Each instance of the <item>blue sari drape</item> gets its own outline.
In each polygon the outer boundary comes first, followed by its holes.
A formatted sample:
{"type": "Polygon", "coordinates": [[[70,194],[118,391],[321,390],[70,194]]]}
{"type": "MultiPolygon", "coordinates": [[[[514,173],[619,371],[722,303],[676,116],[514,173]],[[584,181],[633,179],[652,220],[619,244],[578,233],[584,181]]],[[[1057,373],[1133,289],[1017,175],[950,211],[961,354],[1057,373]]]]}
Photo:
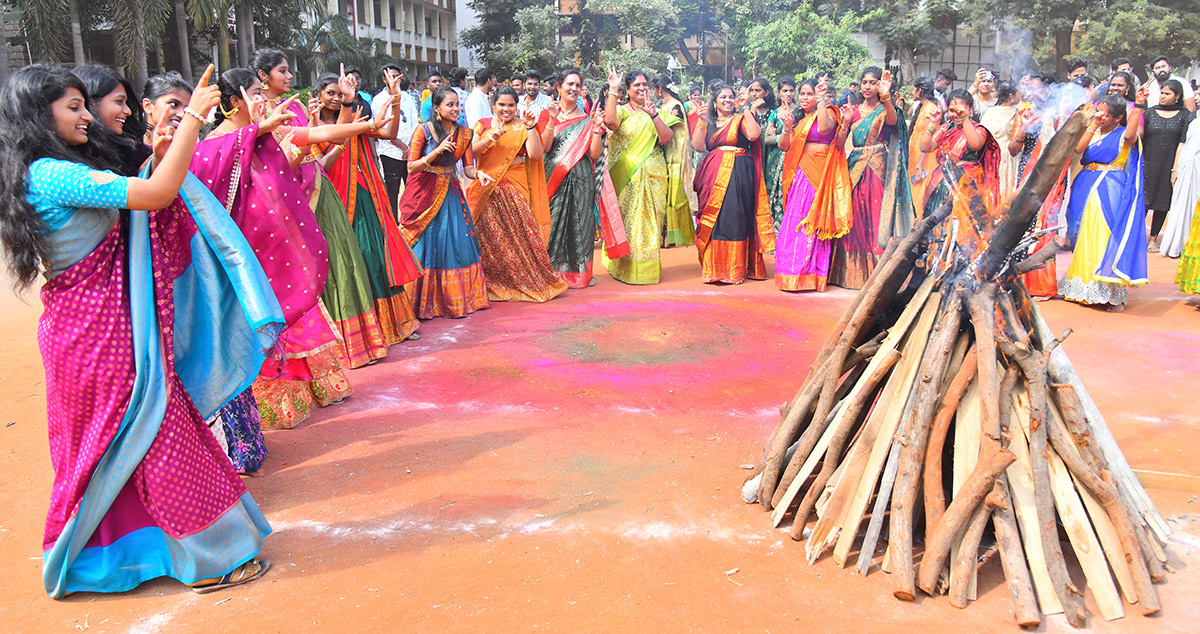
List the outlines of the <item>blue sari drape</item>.
{"type": "MultiPolygon", "coordinates": [[[[1085,169],[1079,172],[1073,183],[1069,208],[1071,214],[1081,214],[1091,196],[1097,196],[1107,224],[1111,232],[1102,258],[1094,274],[1103,281],[1131,285],[1147,283],[1147,275],[1144,179],[1140,141],[1136,141],[1128,150],[1124,169],[1096,170],[1085,169]]],[[[1081,163],[1109,165],[1120,159],[1123,149],[1125,127],[1120,126],[1090,144],[1081,158],[1081,163]]]]}

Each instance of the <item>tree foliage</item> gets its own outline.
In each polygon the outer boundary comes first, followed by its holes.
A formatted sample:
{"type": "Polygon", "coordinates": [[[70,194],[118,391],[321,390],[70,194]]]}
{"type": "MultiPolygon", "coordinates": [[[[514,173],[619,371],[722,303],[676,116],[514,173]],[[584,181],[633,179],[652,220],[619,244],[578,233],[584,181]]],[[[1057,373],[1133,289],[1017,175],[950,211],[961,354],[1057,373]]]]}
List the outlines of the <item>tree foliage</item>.
{"type": "Polygon", "coordinates": [[[572,52],[558,42],[558,35],[562,20],[550,6],[526,7],[517,11],[514,17],[517,25],[516,37],[503,42],[485,58],[489,68],[501,77],[531,69],[536,69],[543,72],[550,72],[573,63],[572,52]]]}
{"type": "Polygon", "coordinates": [[[848,11],[837,17],[828,17],[818,13],[810,0],[802,0],[791,10],[772,13],[765,21],[752,23],[745,32],[745,40],[739,47],[744,54],[748,74],[771,77],[802,75],[811,75],[822,70],[830,72],[835,80],[856,77],[859,70],[870,61],[870,53],[866,46],[852,36],[871,15],[860,16],[848,11]]]}
{"type": "Polygon", "coordinates": [[[1094,61],[1094,71],[1104,72],[1112,59],[1129,56],[1140,76],[1144,76],[1143,70],[1155,56],[1166,55],[1178,66],[1185,60],[1200,60],[1200,12],[1192,0],[1111,0],[1103,7],[1094,7],[1088,11],[1086,23],[1074,53],[1094,61]]]}

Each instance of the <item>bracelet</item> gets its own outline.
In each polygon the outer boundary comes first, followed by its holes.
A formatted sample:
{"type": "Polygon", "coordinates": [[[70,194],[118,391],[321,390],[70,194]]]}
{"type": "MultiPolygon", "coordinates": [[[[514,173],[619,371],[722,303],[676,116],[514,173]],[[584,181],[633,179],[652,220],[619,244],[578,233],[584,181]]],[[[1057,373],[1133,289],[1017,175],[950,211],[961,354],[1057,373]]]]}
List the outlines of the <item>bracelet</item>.
{"type": "Polygon", "coordinates": [[[206,124],[208,119],[199,113],[189,106],[184,108],[184,113],[196,119],[202,124],[206,124]]]}
{"type": "Polygon", "coordinates": [[[525,126],[526,128],[526,130],[533,130],[537,127],[536,124],[533,126],[525,126]]]}
{"type": "Polygon", "coordinates": [[[378,124],[375,119],[371,119],[369,122],[368,128],[370,132],[378,132],[378,124]]]}

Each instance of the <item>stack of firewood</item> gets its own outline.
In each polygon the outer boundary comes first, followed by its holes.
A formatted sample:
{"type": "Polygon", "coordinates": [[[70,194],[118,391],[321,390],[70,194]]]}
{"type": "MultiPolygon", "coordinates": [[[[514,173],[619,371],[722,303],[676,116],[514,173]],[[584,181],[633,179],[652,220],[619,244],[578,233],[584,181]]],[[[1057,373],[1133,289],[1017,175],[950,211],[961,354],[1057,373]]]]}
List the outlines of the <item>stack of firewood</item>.
{"type": "Polygon", "coordinates": [[[810,564],[832,549],[832,560],[843,566],[858,546],[856,569],[865,575],[880,552],[897,598],[913,600],[917,587],[928,594],[949,593],[954,606],[963,607],[974,598],[977,569],[998,554],[1019,625],[1039,625],[1043,614],[1063,613],[1074,627],[1086,623],[1082,585],[1064,556],[1064,534],[1103,618],[1123,617],[1125,600],[1149,616],[1161,610],[1154,583],[1163,579],[1167,528],[1135,476],[1059,344],[1069,332],[1053,336],[1021,284],[1021,276],[1054,256],[1050,247],[1027,258],[1033,221],[1044,197],[1062,173],[1091,113],[1085,105],[1070,118],[1047,147],[1029,180],[1011,201],[992,205],[971,179],[952,174],[958,189],[944,207],[920,220],[906,239],[893,241],[820,353],[798,394],[788,403],[743,494],[769,510],[777,527],[790,518],[792,538],[805,541],[806,558],[810,564]],[[918,562],[913,549],[923,543],[918,562]]]}

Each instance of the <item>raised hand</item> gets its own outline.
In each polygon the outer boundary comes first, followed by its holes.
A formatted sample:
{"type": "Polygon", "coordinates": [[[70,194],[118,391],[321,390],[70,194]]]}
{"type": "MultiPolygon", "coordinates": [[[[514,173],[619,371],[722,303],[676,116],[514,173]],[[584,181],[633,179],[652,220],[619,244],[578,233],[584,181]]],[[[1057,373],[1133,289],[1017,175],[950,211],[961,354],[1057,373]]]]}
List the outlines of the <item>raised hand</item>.
{"type": "Polygon", "coordinates": [[[791,130],[794,124],[794,117],[790,111],[785,110],[781,110],[779,114],[779,118],[783,124],[785,130],[791,130]]]}
{"type": "Polygon", "coordinates": [[[1145,105],[1148,99],[1149,94],[1150,90],[1148,84],[1144,84],[1139,87],[1136,93],[1135,102],[1139,105],[1145,105]]]}
{"type": "Polygon", "coordinates": [[[652,102],[648,97],[641,105],[641,109],[648,114],[651,118],[655,117],[658,113],[658,109],[652,102]]]}
{"type": "Polygon", "coordinates": [[[265,119],[267,111],[265,99],[261,95],[251,99],[244,87],[239,89],[248,114],[253,123],[260,123],[265,119]]]}
{"type": "Polygon", "coordinates": [[[610,94],[615,94],[615,91],[618,90],[621,83],[621,77],[614,67],[609,67],[609,74],[607,80],[610,90],[610,94]]]}
{"type": "Polygon", "coordinates": [[[320,117],[320,113],[323,109],[323,105],[318,97],[312,97],[308,100],[307,109],[310,128],[324,124],[320,117]]]}
{"type": "Polygon", "coordinates": [[[356,100],[358,84],[354,77],[346,75],[343,63],[340,68],[338,84],[343,94],[343,103],[352,103],[356,100]]]}
{"type": "Polygon", "coordinates": [[[555,101],[546,109],[549,113],[549,118],[556,121],[561,113],[561,110],[559,106],[559,102],[555,101]]]}
{"type": "Polygon", "coordinates": [[[404,75],[397,73],[394,78],[390,77],[390,73],[385,72],[383,77],[385,85],[387,86],[389,93],[394,96],[398,96],[400,93],[400,83],[404,75]]]}
{"type": "Polygon", "coordinates": [[[450,134],[439,143],[437,147],[431,152],[431,156],[440,155],[447,151],[453,152],[455,145],[454,135],[450,134]]]}
{"type": "Polygon", "coordinates": [[[161,163],[172,140],[176,128],[171,123],[171,117],[162,117],[156,126],[153,132],[153,136],[152,145],[155,164],[161,163]]]}
{"type": "Polygon", "coordinates": [[[383,128],[390,124],[396,117],[396,112],[392,108],[382,109],[379,115],[377,115],[374,122],[375,124],[375,131],[383,128]]]}
{"type": "MultiPolygon", "coordinates": [[[[290,105],[296,101],[297,95],[293,96],[275,107],[265,119],[261,119],[259,124],[260,130],[268,132],[272,131],[282,124],[289,122],[295,117],[295,113],[289,111],[290,105]]],[[[265,111],[265,101],[263,108],[265,111]]]]}
{"type": "Polygon", "coordinates": [[[208,83],[214,71],[215,67],[210,64],[206,69],[197,84],[191,96],[188,107],[202,116],[207,116],[211,110],[220,103],[221,96],[219,87],[208,83]]]}
{"type": "Polygon", "coordinates": [[[697,109],[697,113],[699,120],[706,121],[708,116],[709,108],[709,104],[706,102],[701,102],[697,109]]]}
{"type": "Polygon", "coordinates": [[[881,100],[890,97],[893,83],[891,72],[888,70],[884,70],[878,84],[878,94],[881,100]]]}
{"type": "MultiPolygon", "coordinates": [[[[532,111],[527,109],[521,115],[521,120],[527,129],[536,127],[537,120],[532,111]]],[[[552,118],[558,116],[555,114],[551,114],[552,118]]]]}

